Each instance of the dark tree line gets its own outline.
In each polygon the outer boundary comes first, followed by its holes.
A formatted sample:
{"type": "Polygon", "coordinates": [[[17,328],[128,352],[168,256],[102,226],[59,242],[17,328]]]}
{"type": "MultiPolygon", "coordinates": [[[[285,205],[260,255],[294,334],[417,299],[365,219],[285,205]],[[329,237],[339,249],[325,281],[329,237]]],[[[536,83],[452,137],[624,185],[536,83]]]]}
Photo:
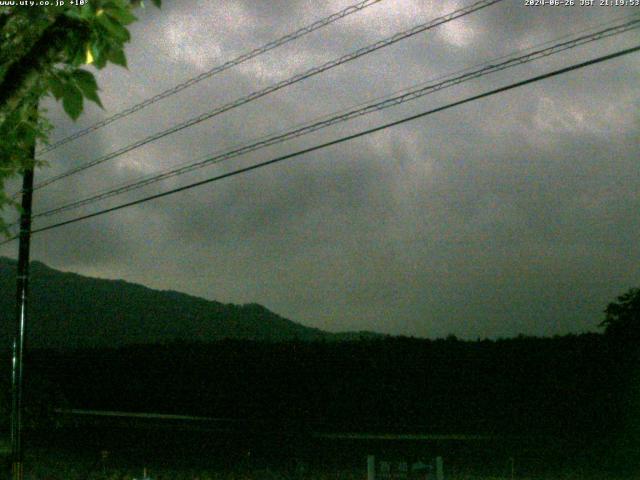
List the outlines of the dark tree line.
{"type": "Polygon", "coordinates": [[[640,350],[637,343],[637,289],[613,302],[606,310],[605,332],[540,338],[523,336],[501,340],[461,341],[453,337],[436,341],[403,337],[374,338],[341,342],[317,341],[264,342],[228,339],[212,343],[175,342],[163,345],[134,345],[120,348],[59,351],[51,350],[31,350],[27,360],[28,371],[27,406],[40,417],[51,420],[53,407],[183,414],[250,420],[245,424],[230,424],[232,429],[287,428],[301,432],[320,431],[413,432],[545,436],[593,441],[632,453],[640,437],[640,350]]]}
{"type": "Polygon", "coordinates": [[[142,345],[110,350],[89,350],[68,352],[36,351],[30,354],[31,388],[44,384],[57,386],[56,395],[74,408],[187,414],[315,425],[314,428],[347,429],[415,430],[446,433],[597,434],[625,425],[625,405],[629,401],[637,355],[606,335],[586,334],[551,338],[522,338],[494,341],[465,342],[453,339],[435,341],[403,338],[337,343],[307,342],[272,343],[229,340],[208,344],[176,343],[162,346],[142,345]]]}

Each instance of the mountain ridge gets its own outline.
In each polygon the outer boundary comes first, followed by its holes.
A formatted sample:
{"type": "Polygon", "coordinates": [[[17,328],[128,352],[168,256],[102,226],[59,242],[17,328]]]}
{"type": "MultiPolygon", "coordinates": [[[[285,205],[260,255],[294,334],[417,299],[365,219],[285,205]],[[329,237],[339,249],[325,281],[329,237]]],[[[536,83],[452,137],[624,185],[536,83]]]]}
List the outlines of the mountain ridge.
{"type": "MultiPolygon", "coordinates": [[[[158,290],[123,280],[100,279],[54,269],[39,261],[32,261],[30,265],[30,318],[27,334],[28,345],[37,348],[83,348],[116,347],[131,344],[151,344],[172,342],[178,340],[209,342],[227,338],[259,340],[273,342],[294,340],[311,341],[337,341],[349,339],[380,337],[384,335],[371,332],[349,332],[333,333],[300,324],[281,316],[258,303],[249,303],[244,305],[226,304],[173,290],[158,290]]],[[[16,261],[5,257],[0,257],[0,338],[4,345],[9,345],[13,334],[13,317],[15,297],[15,275],[16,261]]]]}

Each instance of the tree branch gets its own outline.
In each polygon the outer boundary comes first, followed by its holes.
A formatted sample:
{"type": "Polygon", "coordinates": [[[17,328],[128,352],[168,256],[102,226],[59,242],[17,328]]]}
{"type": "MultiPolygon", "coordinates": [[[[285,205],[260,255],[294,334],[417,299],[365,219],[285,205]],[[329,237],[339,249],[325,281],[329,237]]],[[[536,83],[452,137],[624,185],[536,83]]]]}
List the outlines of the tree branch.
{"type": "Polygon", "coordinates": [[[14,63],[7,72],[0,86],[0,113],[4,118],[15,109],[26,96],[38,86],[38,82],[46,71],[55,64],[63,60],[63,54],[65,47],[72,38],[78,41],[78,35],[89,37],[90,31],[86,26],[63,15],[59,15],[51,26],[45,30],[26,55],[21,58],[19,63],[14,63]]]}

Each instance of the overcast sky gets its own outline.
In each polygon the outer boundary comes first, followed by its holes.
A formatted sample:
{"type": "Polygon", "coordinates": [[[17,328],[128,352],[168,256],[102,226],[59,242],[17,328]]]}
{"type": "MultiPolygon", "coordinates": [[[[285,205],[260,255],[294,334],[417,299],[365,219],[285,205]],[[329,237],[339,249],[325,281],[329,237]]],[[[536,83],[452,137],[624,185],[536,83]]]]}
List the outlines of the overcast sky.
{"type": "MultiPolygon", "coordinates": [[[[172,289],[223,302],[260,304],[296,322],[332,331],[363,330],[431,337],[453,334],[466,338],[561,334],[594,330],[607,303],[640,281],[640,54],[634,54],[482,100],[298,158],[152,202],[33,236],[32,257],[59,269],[107,278],[119,278],[161,289],[172,289]]],[[[638,7],[527,7],[522,0],[506,1],[369,55],[136,150],[36,192],[35,212],[276,132],[498,57],[640,12],[638,7]]],[[[165,0],[161,11],[151,7],[139,13],[128,49],[129,71],[113,65],[97,74],[106,111],[90,105],[75,125],[53,101],[46,101],[56,140],[262,44],[345,7],[356,0],[235,0],[221,1],[165,0]]],[[[383,0],[378,4],[208,80],[46,155],[51,166],[36,173],[39,181],[304,70],[473,1],[383,0]]],[[[439,92],[409,103],[60,216],[35,223],[41,226],[264,160],[444,104],[477,93],[639,43],[640,35],[634,31],[439,92]]],[[[0,255],[16,256],[17,242],[0,247],[0,255]]]]}

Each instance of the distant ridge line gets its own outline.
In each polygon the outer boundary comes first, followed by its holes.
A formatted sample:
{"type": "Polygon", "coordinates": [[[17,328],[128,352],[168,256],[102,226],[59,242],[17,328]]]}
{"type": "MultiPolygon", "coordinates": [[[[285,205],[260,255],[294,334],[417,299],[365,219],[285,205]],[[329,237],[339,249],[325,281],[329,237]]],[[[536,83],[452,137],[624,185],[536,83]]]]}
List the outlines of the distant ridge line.
{"type": "MultiPolygon", "coordinates": [[[[80,349],[85,348],[115,348],[136,345],[166,345],[176,342],[190,341],[199,344],[228,340],[237,340],[275,343],[324,341],[331,342],[356,341],[387,338],[387,334],[364,331],[332,332],[291,320],[256,302],[241,304],[225,303],[174,290],[162,290],[139,283],[118,279],[98,278],[70,271],[60,271],[34,259],[31,263],[31,303],[32,315],[30,348],[80,349]]],[[[12,314],[15,301],[15,260],[0,255],[0,345],[10,345],[12,337],[12,314]]]]}

